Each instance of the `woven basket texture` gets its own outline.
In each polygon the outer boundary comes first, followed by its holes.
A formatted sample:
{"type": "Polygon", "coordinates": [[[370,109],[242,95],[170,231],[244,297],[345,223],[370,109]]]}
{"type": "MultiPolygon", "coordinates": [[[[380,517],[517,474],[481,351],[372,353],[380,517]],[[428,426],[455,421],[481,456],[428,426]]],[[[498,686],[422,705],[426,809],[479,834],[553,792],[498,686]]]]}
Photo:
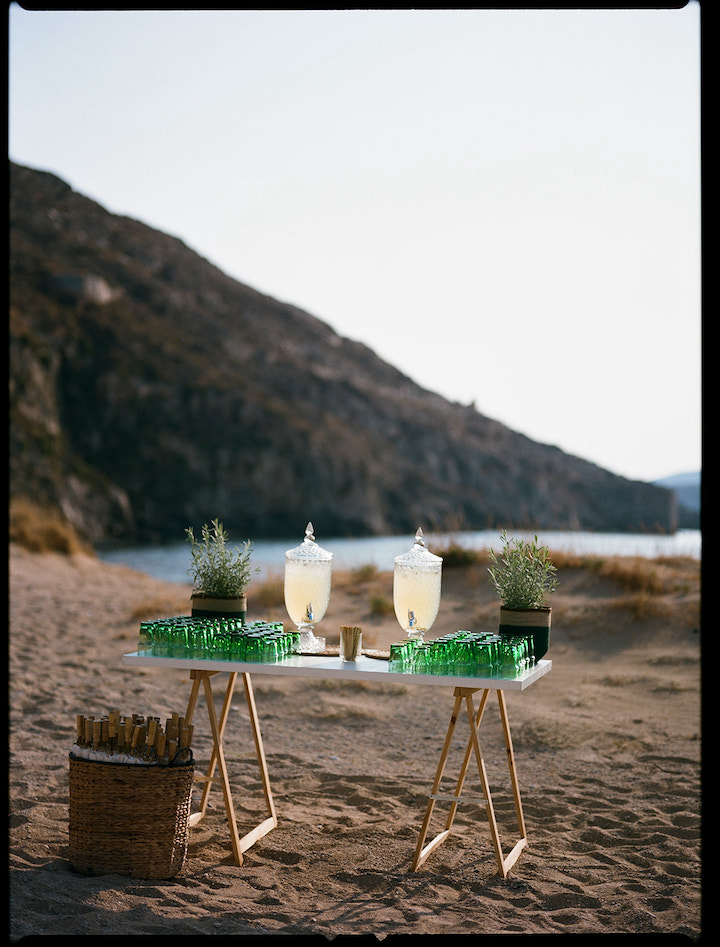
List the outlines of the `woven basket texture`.
{"type": "Polygon", "coordinates": [[[187,854],[189,832],[188,828],[194,767],[192,763],[176,766],[117,764],[78,759],[70,755],[69,785],[69,860],[74,869],[84,874],[95,875],[113,873],[144,879],[168,879],[178,874],[184,866],[187,854]]]}

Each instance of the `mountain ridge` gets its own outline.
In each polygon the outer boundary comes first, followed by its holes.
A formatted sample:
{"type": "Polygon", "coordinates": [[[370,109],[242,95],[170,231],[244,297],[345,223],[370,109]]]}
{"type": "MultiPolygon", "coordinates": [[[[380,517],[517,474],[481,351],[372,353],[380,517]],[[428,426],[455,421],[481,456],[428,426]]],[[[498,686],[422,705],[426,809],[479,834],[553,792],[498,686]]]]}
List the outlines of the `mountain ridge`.
{"type": "Polygon", "coordinates": [[[654,480],[654,484],[673,491],[678,501],[679,526],[686,528],[699,528],[700,524],[701,500],[701,471],[685,471],[654,480]]]}
{"type": "Polygon", "coordinates": [[[454,403],[417,384],[362,343],[340,336],[326,323],[292,304],[280,302],[230,277],[177,239],[131,218],[113,215],[53,174],[10,164],[10,498],[28,496],[59,510],[89,541],[177,539],[186,526],[219,517],[245,534],[267,537],[292,534],[310,519],[325,536],[401,533],[418,527],[478,529],[508,527],[674,532],[678,524],[675,494],[666,488],[625,479],[550,445],[541,445],[468,407],[454,403]]]}

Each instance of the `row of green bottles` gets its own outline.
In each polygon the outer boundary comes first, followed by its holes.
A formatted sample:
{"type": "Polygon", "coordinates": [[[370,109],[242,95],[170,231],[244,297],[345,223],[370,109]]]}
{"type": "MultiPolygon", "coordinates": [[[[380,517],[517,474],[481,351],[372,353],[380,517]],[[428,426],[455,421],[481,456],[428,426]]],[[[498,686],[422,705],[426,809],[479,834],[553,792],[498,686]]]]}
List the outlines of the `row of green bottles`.
{"type": "Polygon", "coordinates": [[[502,636],[488,632],[472,632],[460,630],[427,642],[423,642],[409,639],[391,644],[389,670],[403,673],[460,676],[513,678],[524,673],[534,662],[531,636],[502,636]]]}
{"type": "Polygon", "coordinates": [[[240,619],[190,616],[178,616],[159,620],[140,622],[138,651],[160,657],[171,657],[263,662],[276,661],[299,651],[299,631],[284,629],[282,622],[256,621],[244,624],[240,619]]]}

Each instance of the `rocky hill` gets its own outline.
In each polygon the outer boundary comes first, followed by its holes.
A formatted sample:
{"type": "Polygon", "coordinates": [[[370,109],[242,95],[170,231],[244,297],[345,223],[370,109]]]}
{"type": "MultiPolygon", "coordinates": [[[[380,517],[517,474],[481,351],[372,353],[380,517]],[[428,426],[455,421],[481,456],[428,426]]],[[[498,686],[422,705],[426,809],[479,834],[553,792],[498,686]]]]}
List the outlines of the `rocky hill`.
{"type": "Polygon", "coordinates": [[[179,241],[132,219],[111,214],[52,174],[10,165],[10,495],[58,509],[89,541],[182,539],[184,528],[219,516],[236,538],[296,535],[310,519],[321,536],[409,532],[418,527],[480,529],[502,527],[558,529],[675,531],[677,503],[671,490],[620,478],[586,461],[530,439],[475,411],[420,387],[363,345],[342,337],[320,319],[233,280],[179,241]]]}

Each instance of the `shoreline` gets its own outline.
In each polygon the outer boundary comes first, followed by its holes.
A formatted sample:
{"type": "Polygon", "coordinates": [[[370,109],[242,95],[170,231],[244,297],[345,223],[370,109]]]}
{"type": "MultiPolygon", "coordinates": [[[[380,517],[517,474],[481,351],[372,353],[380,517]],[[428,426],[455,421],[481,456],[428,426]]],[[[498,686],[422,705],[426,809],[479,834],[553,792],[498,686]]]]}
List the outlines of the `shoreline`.
{"type": "MultiPolygon", "coordinates": [[[[702,536],[699,530],[680,530],[671,537],[660,534],[604,534],[538,531],[541,544],[549,545],[551,556],[623,556],[655,558],[666,556],[687,556],[700,561],[702,536]]],[[[140,569],[157,578],[183,585],[187,582],[188,545],[185,541],[160,545],[140,546],[99,547],[95,553],[101,561],[140,569]]],[[[401,536],[366,537],[358,539],[325,539],[318,542],[334,554],[333,571],[347,571],[372,565],[380,571],[393,570],[393,557],[407,551],[412,543],[412,535],[401,536]]],[[[428,547],[442,555],[443,549],[464,549],[480,554],[491,547],[499,551],[502,545],[499,531],[427,534],[428,547]]],[[[285,551],[298,543],[289,538],[285,540],[261,540],[254,542],[253,564],[261,568],[259,582],[282,575],[285,551]]],[[[533,531],[519,531],[512,533],[519,538],[532,539],[533,531]]]]}

